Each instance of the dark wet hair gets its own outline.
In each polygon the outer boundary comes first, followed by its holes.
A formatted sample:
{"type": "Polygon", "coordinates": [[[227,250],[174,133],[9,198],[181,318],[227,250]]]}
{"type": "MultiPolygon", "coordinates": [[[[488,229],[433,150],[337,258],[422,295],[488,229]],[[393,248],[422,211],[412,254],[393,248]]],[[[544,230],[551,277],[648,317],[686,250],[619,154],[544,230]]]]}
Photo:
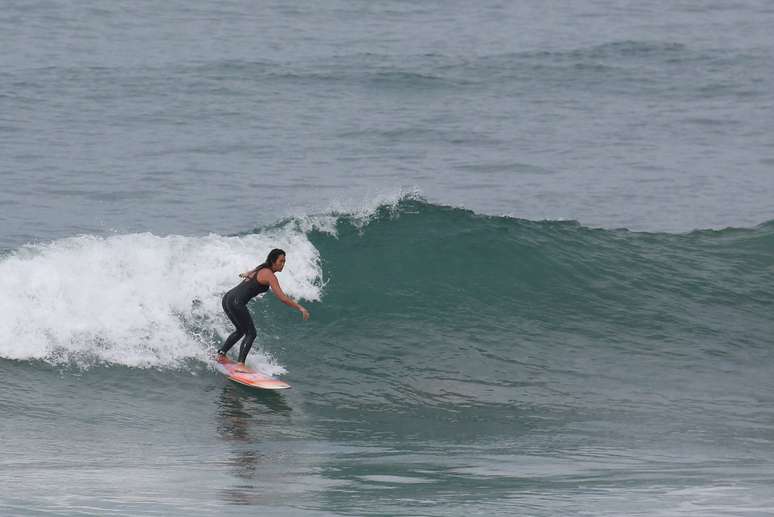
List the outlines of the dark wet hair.
{"type": "Polygon", "coordinates": [[[286,255],[285,251],[281,249],[275,248],[270,251],[264,263],[258,266],[255,270],[257,272],[264,268],[271,268],[280,256],[284,256],[286,255]]]}

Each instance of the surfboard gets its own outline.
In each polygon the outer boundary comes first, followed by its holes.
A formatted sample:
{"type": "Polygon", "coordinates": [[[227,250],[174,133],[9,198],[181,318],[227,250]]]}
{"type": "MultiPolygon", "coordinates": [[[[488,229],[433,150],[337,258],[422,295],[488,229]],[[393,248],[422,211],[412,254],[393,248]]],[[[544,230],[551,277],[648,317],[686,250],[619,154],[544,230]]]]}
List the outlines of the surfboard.
{"type": "Polygon", "coordinates": [[[248,387],[258,389],[277,390],[290,388],[290,385],[274,377],[257,372],[232,360],[228,357],[219,355],[215,359],[215,368],[230,380],[248,387]]]}

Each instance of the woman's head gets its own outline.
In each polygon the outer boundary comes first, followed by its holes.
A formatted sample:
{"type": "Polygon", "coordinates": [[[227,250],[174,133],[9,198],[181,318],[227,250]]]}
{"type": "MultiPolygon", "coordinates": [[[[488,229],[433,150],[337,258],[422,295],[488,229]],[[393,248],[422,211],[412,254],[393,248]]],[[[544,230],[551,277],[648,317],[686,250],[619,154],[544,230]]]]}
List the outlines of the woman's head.
{"type": "Polygon", "coordinates": [[[281,271],[284,267],[286,256],[285,258],[286,253],[281,249],[272,249],[268,255],[265,262],[264,261],[263,267],[269,267],[273,272],[277,272],[281,271]]]}

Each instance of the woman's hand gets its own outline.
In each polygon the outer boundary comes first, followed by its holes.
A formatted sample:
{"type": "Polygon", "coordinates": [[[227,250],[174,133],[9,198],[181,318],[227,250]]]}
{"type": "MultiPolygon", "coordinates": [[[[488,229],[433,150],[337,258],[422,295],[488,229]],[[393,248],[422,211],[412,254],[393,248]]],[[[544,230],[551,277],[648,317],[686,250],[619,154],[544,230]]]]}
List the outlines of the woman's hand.
{"type": "Polygon", "coordinates": [[[301,308],[299,309],[302,314],[303,318],[305,321],[309,319],[310,315],[309,311],[303,307],[299,307],[301,308]]]}

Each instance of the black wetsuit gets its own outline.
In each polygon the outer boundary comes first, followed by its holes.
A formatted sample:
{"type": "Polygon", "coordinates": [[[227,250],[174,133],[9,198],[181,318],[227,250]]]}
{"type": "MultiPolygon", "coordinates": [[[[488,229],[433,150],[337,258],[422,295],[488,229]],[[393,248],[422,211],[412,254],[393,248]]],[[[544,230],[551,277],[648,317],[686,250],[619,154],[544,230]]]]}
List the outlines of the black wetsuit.
{"type": "Polygon", "coordinates": [[[230,350],[239,338],[245,336],[240,346],[239,361],[244,363],[251,347],[256,337],[256,331],[250,314],[247,308],[247,303],[257,295],[266,292],[270,286],[261,284],[257,280],[257,271],[226,293],[222,299],[222,306],[229,319],[236,326],[236,330],[228,336],[218,353],[225,354],[230,350]]]}

